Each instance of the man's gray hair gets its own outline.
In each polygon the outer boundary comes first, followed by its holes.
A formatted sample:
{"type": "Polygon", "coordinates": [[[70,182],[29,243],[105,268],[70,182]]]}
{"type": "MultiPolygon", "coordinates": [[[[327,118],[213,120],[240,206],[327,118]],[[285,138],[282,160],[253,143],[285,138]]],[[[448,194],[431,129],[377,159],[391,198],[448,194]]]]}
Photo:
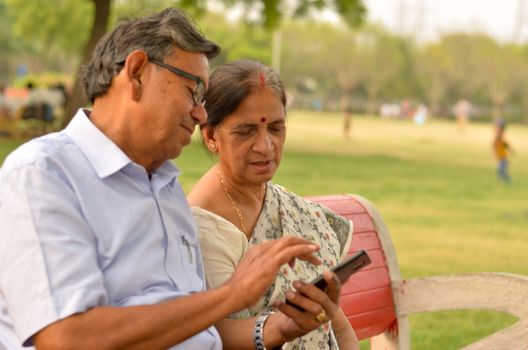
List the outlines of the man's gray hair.
{"type": "Polygon", "coordinates": [[[210,59],[216,56],[220,51],[220,47],[212,41],[207,40],[197,27],[194,21],[184,11],[172,8],[168,8],[161,12],[145,17],[123,20],[112,31],[108,33],[98,42],[91,59],[81,70],[81,79],[86,95],[93,104],[94,99],[105,94],[111,85],[112,79],[121,70],[128,55],[135,50],[144,50],[150,58],[162,61],[176,47],[188,52],[202,52],[210,59]]]}

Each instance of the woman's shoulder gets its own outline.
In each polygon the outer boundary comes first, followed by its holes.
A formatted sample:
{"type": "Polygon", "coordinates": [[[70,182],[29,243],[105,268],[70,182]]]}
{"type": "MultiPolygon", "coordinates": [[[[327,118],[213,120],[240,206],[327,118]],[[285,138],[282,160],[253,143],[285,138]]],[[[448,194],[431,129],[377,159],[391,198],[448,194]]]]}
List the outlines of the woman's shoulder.
{"type": "Polygon", "coordinates": [[[210,258],[216,261],[230,261],[236,264],[248,250],[249,244],[244,234],[231,223],[220,216],[203,208],[195,207],[191,207],[191,209],[197,225],[198,236],[202,252],[207,266],[210,258]]]}
{"type": "Polygon", "coordinates": [[[191,206],[191,210],[194,217],[198,225],[203,224],[212,224],[218,226],[227,224],[234,225],[221,216],[207,209],[201,207],[195,206],[191,206]]]}
{"type": "Polygon", "coordinates": [[[295,204],[293,205],[306,208],[310,208],[313,210],[320,210],[322,206],[318,204],[306,199],[300,195],[296,193],[281,185],[275,184],[271,182],[267,184],[270,186],[270,190],[276,195],[282,197],[282,200],[286,202],[286,204],[295,204]]]}
{"type": "Polygon", "coordinates": [[[234,225],[232,223],[221,216],[215,213],[203,208],[192,206],[191,210],[197,225],[198,235],[201,240],[219,240],[245,246],[247,242],[247,239],[243,233],[234,225]]]}
{"type": "Polygon", "coordinates": [[[214,176],[213,167],[200,178],[192,188],[187,195],[187,199],[191,207],[198,207],[202,208],[211,209],[214,205],[217,194],[220,190],[219,186],[214,176]]]}
{"type": "Polygon", "coordinates": [[[289,205],[290,209],[295,207],[301,213],[310,215],[311,219],[321,222],[325,222],[331,228],[339,242],[341,247],[341,253],[346,252],[350,244],[353,231],[353,222],[350,220],[338,214],[327,207],[304,198],[297,194],[280,185],[275,184],[271,184],[271,189],[277,196],[281,196],[284,203],[289,205]]]}
{"type": "Polygon", "coordinates": [[[282,185],[277,184],[270,182],[267,183],[268,189],[269,191],[278,196],[284,197],[290,200],[295,201],[307,202],[304,198],[282,185]]]}

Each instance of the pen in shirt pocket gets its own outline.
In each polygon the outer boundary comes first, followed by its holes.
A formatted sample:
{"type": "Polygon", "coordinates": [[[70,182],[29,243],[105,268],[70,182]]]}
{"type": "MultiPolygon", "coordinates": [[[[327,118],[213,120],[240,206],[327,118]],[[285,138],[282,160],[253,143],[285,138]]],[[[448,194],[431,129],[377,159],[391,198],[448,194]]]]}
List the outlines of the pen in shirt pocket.
{"type": "Polygon", "coordinates": [[[182,243],[186,246],[188,252],[189,260],[190,263],[193,263],[193,259],[192,248],[189,242],[186,238],[185,236],[181,236],[182,243]]]}

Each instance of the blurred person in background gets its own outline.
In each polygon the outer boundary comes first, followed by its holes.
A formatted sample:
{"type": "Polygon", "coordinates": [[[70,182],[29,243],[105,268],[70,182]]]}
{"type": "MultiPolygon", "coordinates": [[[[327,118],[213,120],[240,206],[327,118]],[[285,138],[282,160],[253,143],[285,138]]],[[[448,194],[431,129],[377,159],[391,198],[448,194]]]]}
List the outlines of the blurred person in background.
{"type": "Polygon", "coordinates": [[[472,110],[472,106],[470,102],[464,98],[461,99],[454,105],[453,110],[456,120],[459,133],[464,133],[467,127],[471,114],[472,110]]]}
{"type": "Polygon", "coordinates": [[[496,172],[497,178],[500,181],[508,184],[511,183],[511,179],[509,171],[509,159],[512,153],[512,150],[509,143],[506,140],[504,136],[506,125],[505,121],[501,119],[495,123],[495,138],[493,144],[493,149],[495,156],[497,160],[496,172]]]}

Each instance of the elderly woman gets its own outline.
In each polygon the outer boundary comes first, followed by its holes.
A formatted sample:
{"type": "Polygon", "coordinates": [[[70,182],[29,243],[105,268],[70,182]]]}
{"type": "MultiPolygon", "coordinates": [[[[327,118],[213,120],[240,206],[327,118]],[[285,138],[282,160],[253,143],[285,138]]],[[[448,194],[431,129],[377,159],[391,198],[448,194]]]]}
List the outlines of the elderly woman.
{"type": "Polygon", "coordinates": [[[335,300],[336,308],[334,315],[328,315],[310,300],[301,300],[291,289],[307,288],[299,281],[310,281],[337,263],[347,253],[352,233],[351,222],[320,206],[305,200],[284,188],[270,182],[280,164],[286,133],[286,94],[279,76],[269,68],[257,62],[242,60],[221,66],[212,74],[206,98],[207,122],[202,128],[202,136],[207,149],[217,156],[218,161],[199,181],[188,196],[197,222],[206,271],[207,282],[210,287],[218,286],[230,278],[239,260],[252,245],[289,235],[298,236],[314,241],[321,247],[318,253],[323,265],[315,266],[299,261],[293,266],[285,266],[277,277],[275,282],[257,304],[231,316],[236,319],[249,318],[276,309],[293,308],[282,301],[286,300],[300,307],[296,312],[310,312],[322,324],[319,328],[303,336],[283,345],[282,349],[359,349],[355,333],[335,300]]]}

